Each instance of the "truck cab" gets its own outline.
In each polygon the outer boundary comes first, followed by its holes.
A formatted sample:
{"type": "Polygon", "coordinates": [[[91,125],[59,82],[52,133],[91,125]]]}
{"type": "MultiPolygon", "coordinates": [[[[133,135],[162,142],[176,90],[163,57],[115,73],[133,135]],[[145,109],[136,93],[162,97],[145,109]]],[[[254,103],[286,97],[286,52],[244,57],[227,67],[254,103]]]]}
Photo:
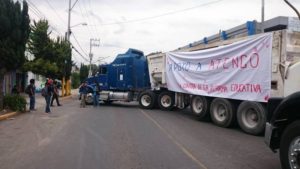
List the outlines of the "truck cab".
{"type": "Polygon", "coordinates": [[[118,54],[114,61],[109,64],[100,65],[98,74],[93,77],[87,78],[88,84],[92,85],[96,81],[99,85],[101,90],[100,95],[100,99],[107,103],[110,102],[119,100],[126,101],[131,101],[136,100],[139,93],[144,90],[150,88],[150,84],[147,61],[142,51],[134,49],[129,49],[126,53],[122,54],[118,54]]]}

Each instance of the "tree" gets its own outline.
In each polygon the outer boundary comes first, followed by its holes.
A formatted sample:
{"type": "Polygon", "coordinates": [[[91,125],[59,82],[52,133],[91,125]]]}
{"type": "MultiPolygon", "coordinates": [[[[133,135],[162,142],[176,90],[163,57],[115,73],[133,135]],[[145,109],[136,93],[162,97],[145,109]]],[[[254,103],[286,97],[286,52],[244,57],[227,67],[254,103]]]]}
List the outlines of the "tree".
{"type": "Polygon", "coordinates": [[[74,65],[71,58],[71,50],[70,43],[64,39],[62,38],[57,38],[55,42],[54,40],[54,49],[53,47],[54,56],[56,56],[56,62],[58,67],[64,69],[59,69],[58,76],[60,79],[64,77],[66,77],[67,80],[70,79],[71,73],[72,65],[74,65]]]}
{"type": "Polygon", "coordinates": [[[62,79],[65,75],[69,79],[71,75],[72,62],[71,57],[71,51],[70,44],[63,38],[59,37],[54,40],[50,38],[49,25],[47,20],[42,20],[35,22],[32,26],[32,32],[29,38],[28,49],[31,54],[34,55],[34,59],[26,63],[25,66],[26,70],[30,70],[34,73],[42,75],[48,77],[62,79]]]}
{"type": "Polygon", "coordinates": [[[80,83],[80,77],[79,73],[75,72],[71,74],[72,84],[72,88],[75,89],[79,87],[80,83]]]}
{"type": "Polygon", "coordinates": [[[81,64],[80,69],[80,81],[82,82],[88,77],[89,67],[87,65],[81,64]]]}
{"type": "Polygon", "coordinates": [[[41,20],[38,22],[33,21],[35,23],[31,26],[32,32],[30,33],[28,45],[28,50],[34,57],[33,61],[28,61],[24,66],[26,70],[29,70],[36,74],[39,74],[47,77],[51,77],[58,72],[59,69],[55,62],[55,59],[53,55],[53,45],[54,45],[50,38],[50,36],[51,32],[48,32],[49,26],[48,21],[46,20],[41,20]]]}
{"type": "Polygon", "coordinates": [[[0,65],[0,109],[4,108],[3,107],[3,94],[2,87],[5,73],[18,68],[21,68],[25,61],[25,48],[28,38],[30,31],[30,27],[29,25],[30,21],[28,13],[28,5],[26,1],[23,1],[22,10],[19,1],[15,2],[11,0],[0,0],[0,24],[1,22],[0,31],[0,56],[1,60],[0,65]]]}

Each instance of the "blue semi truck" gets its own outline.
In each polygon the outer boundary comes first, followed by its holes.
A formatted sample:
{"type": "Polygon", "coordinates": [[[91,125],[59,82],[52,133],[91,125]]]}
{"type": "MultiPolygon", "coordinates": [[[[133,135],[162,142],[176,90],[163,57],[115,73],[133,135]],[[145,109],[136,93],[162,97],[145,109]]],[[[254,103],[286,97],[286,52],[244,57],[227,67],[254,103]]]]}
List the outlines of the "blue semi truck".
{"type": "Polygon", "coordinates": [[[129,49],[126,53],[117,55],[117,56],[113,62],[109,64],[99,65],[99,72],[94,76],[87,79],[88,84],[90,87],[86,102],[90,105],[93,101],[91,91],[92,93],[92,86],[95,81],[99,84],[101,91],[100,96],[100,100],[106,103],[110,103],[114,101],[136,101],[141,92],[150,89],[150,81],[147,62],[143,52],[135,49],[129,49]]]}

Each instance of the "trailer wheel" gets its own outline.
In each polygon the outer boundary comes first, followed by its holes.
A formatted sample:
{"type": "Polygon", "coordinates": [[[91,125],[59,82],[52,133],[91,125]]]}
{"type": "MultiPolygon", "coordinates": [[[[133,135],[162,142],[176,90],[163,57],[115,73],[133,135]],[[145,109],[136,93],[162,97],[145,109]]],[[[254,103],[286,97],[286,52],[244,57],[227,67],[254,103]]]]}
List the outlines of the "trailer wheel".
{"type": "Polygon", "coordinates": [[[215,98],[212,102],[210,108],[210,115],[212,120],[217,126],[224,127],[230,127],[235,121],[236,112],[236,108],[234,104],[228,100],[223,98],[215,98]]]}
{"type": "Polygon", "coordinates": [[[283,169],[289,169],[300,168],[300,122],[299,120],[294,122],[285,129],[281,138],[280,147],[280,156],[281,164],[283,169]]]}
{"type": "Polygon", "coordinates": [[[175,97],[173,92],[168,91],[164,91],[160,93],[158,97],[158,104],[160,108],[160,109],[165,110],[172,110],[174,107],[175,100],[174,96],[175,97]]]}
{"type": "Polygon", "coordinates": [[[148,109],[152,109],[155,105],[156,96],[154,92],[150,91],[145,91],[141,93],[139,97],[139,105],[141,108],[148,109]]]}
{"type": "Polygon", "coordinates": [[[206,119],[208,118],[209,112],[209,104],[207,99],[205,98],[207,97],[199,96],[194,95],[193,97],[192,95],[191,104],[191,110],[194,115],[201,120],[206,119]]]}
{"type": "Polygon", "coordinates": [[[266,110],[264,106],[260,103],[248,101],[244,101],[239,105],[237,113],[237,120],[240,127],[243,131],[249,134],[256,135],[262,134],[264,132],[266,121],[266,110]]]}

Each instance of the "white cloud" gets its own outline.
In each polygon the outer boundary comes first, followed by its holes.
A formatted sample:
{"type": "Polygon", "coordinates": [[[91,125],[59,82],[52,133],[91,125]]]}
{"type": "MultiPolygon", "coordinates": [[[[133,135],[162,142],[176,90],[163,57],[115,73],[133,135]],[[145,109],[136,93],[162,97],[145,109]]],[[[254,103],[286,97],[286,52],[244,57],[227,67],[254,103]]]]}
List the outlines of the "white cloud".
{"type": "MultiPolygon", "coordinates": [[[[157,51],[168,51],[198,40],[216,33],[220,30],[225,30],[244,23],[254,20],[260,21],[261,17],[261,0],[217,0],[213,1],[209,0],[163,0],[165,1],[155,0],[79,0],[73,9],[71,20],[71,25],[84,22],[88,22],[88,26],[77,26],[71,29],[82,47],[88,54],[89,50],[89,44],[90,38],[100,38],[101,42],[101,46],[92,48],[95,58],[112,56],[105,61],[111,61],[117,54],[125,52],[129,48],[136,48],[142,50],[146,54],[157,51]],[[211,2],[217,2],[200,8],[199,5],[211,2]],[[142,19],[140,18],[149,18],[145,20],[136,22],[130,22],[130,21],[142,19]],[[129,23],[106,25],[117,22],[129,22],[129,23]],[[169,15],[159,16],[174,11],[179,11],[169,15]],[[197,8],[184,11],[179,10],[195,7],[197,8]]],[[[31,0],[42,12],[50,22],[50,24],[58,29],[63,35],[67,28],[67,15],[68,1],[54,0],[47,0],[54,7],[54,11],[45,0],[31,0]]],[[[265,0],[265,20],[279,16],[296,16],[295,12],[281,0],[265,0]]],[[[300,9],[300,2],[296,0],[290,0],[290,2],[300,9]]],[[[74,53],[77,62],[84,61],[81,57],[74,53]]],[[[80,49],[72,37],[72,42],[80,52],[80,49]]],[[[31,12],[32,19],[37,17],[31,12]]]]}

